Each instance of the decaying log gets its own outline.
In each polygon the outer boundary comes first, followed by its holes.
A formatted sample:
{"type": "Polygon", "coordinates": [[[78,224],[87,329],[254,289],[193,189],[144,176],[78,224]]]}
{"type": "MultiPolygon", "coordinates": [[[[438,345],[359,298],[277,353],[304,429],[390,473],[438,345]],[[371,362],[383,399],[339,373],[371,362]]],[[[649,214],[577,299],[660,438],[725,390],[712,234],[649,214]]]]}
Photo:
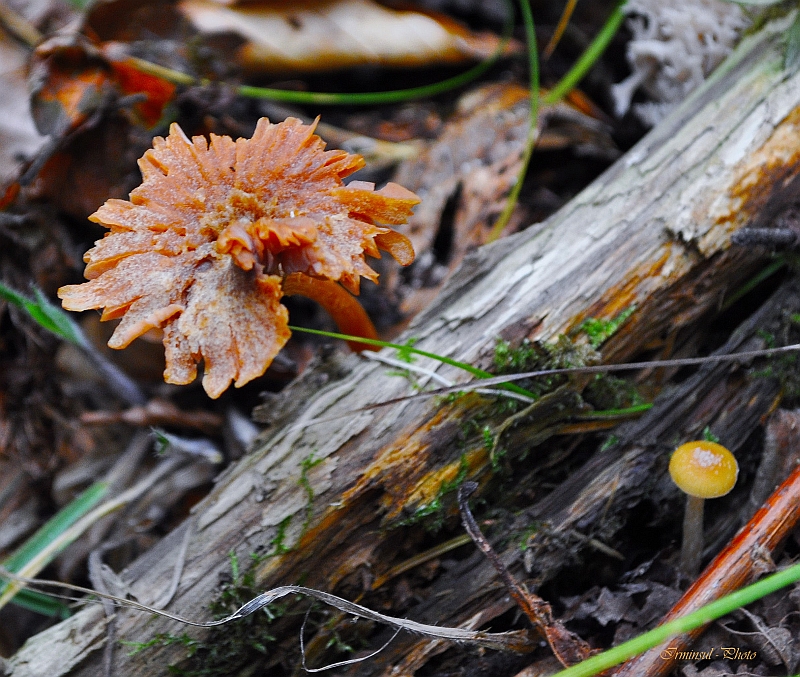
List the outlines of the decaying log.
{"type": "MultiPolygon", "coordinates": [[[[595,560],[615,563],[601,548],[607,543],[623,551],[636,551],[646,519],[648,530],[671,529],[675,535],[682,516],[683,501],[667,475],[668,458],[677,441],[698,437],[706,426],[720,435],[721,441],[732,449],[746,467],[756,463],[753,445],[747,443],[763,417],[775,406],[780,386],[773,378],[748,378],[746,365],[716,364],[707,365],[687,380],[659,397],[653,409],[643,418],[614,430],[619,441],[608,449],[600,449],[555,490],[516,517],[498,520],[492,531],[501,540],[503,534],[525,534],[533,523],[539,526],[523,554],[517,537],[502,550],[503,561],[515,571],[527,570],[529,587],[537,587],[559,572],[595,560]],[[634,531],[626,521],[639,525],[634,531]]],[[[492,568],[477,552],[438,578],[429,590],[428,601],[413,608],[414,616],[449,624],[462,622],[478,609],[490,609],[497,615],[512,607],[492,568]]],[[[800,283],[791,279],[719,349],[720,353],[738,352],[759,346],[761,331],[779,331],[787,311],[800,303],[800,283]]],[[[409,674],[423,666],[432,656],[448,648],[448,644],[406,636],[397,639],[388,652],[351,672],[361,675],[409,674]]],[[[725,516],[717,522],[717,541],[710,533],[708,551],[719,550],[719,535],[728,538],[747,518],[752,508],[737,510],[746,503],[748,485],[745,480],[715,509],[725,516]]],[[[500,674],[488,659],[485,674],[500,674]]],[[[524,444],[524,430],[519,430],[514,444],[524,444]]]]}
{"type": "MultiPolygon", "coordinates": [[[[563,335],[581,344],[580,325],[589,317],[610,319],[632,306],[636,311],[602,349],[603,360],[620,361],[680,346],[691,353],[690,336],[763,261],[764,252],[730,248],[731,233],[744,226],[767,226],[796,198],[800,169],[800,74],[783,72],[781,34],[790,24],[783,20],[746,39],[708,83],[594,183],[550,219],[473,254],[409,330],[418,347],[485,368],[490,367],[496,340],[553,342],[563,335]]],[[[464,430],[463,422],[476,418],[496,431],[506,417],[495,398],[470,395],[446,401],[415,400],[372,411],[353,412],[361,407],[411,393],[408,382],[374,363],[334,355],[307,373],[270,408],[272,423],[251,453],[220,476],[213,492],[197,507],[193,517],[122,574],[141,602],[156,600],[169,585],[175,557],[187,528],[191,538],[182,579],[169,610],[196,619],[209,619],[208,603],[218,598],[221,580],[231,572],[229,553],[234,552],[259,589],[295,582],[376,604],[389,599],[370,592],[371,582],[412,553],[397,551],[418,527],[398,526],[441,498],[442,489],[467,476],[491,487],[491,462],[482,437],[464,430]]],[[[653,412],[624,430],[617,445],[593,455],[557,489],[505,524],[515,535],[535,522],[547,524],[530,543],[526,558],[532,585],[552,578],[596,546],[619,539],[633,508],[646,504],[655,523],[669,524],[679,497],[663,481],[669,444],[708,425],[735,450],[742,448],[776,401],[778,386],[769,379],[748,378],[744,367],[717,364],[697,372],[677,392],[663,394],[653,412]]],[[[423,622],[480,627],[512,608],[489,565],[475,553],[435,579],[426,601],[402,608],[402,614],[423,622]]],[[[31,639],[8,663],[14,677],[100,674],[105,618],[96,606],[31,639]]],[[[543,399],[539,409],[504,432],[503,444],[520,475],[519,455],[529,452],[530,474],[548,466],[542,442],[560,432],[582,405],[579,390],[586,380],[567,383],[543,399]]],[[[401,634],[384,654],[348,669],[357,674],[411,674],[448,646],[401,634]]],[[[183,664],[187,649],[180,643],[166,642],[131,657],[117,649],[114,675],[164,675],[169,664],[183,664]]],[[[121,610],[117,615],[117,636],[128,641],[148,641],[158,633],[182,634],[186,629],[174,622],[121,610]]],[[[279,619],[270,630],[278,641],[264,645],[274,661],[294,659],[301,615],[279,619]]],[[[725,350],[752,348],[756,330],[778,324],[782,302],[777,298],[726,344],[725,350]]],[[[519,573],[523,560],[517,540],[504,543],[503,558],[519,573]]],[[[508,661],[493,674],[509,674],[526,663],[489,653],[483,660],[508,661]]],[[[453,381],[466,380],[456,369],[420,360],[453,381]]],[[[376,629],[368,641],[377,647],[385,635],[376,629]]]]}

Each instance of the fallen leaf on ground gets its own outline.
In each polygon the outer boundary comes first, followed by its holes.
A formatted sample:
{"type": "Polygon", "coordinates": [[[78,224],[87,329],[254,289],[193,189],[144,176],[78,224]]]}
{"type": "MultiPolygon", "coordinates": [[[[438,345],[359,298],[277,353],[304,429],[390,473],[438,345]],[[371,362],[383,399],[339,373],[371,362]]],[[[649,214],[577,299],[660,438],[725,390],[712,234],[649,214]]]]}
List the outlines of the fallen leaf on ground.
{"type": "Polygon", "coordinates": [[[490,56],[498,47],[501,39],[490,33],[473,33],[460,24],[444,17],[387,8],[369,0],[310,0],[294,3],[251,3],[235,7],[208,0],[183,0],[178,7],[200,32],[210,34],[229,32],[241,36],[247,42],[239,51],[240,64],[249,69],[262,72],[310,71],[328,70],[366,64],[401,67],[409,67],[438,63],[450,63],[490,56]]]}
{"type": "Polygon", "coordinates": [[[23,184],[34,181],[31,196],[55,201],[61,210],[83,219],[109,197],[123,195],[131,188],[130,177],[130,127],[151,127],[161,119],[164,107],[173,98],[175,86],[161,78],[141,73],[134,68],[124,47],[117,43],[105,43],[98,46],[78,33],[59,34],[42,42],[33,53],[30,63],[31,111],[39,132],[50,138],[22,179],[23,184]]]}
{"type": "Polygon", "coordinates": [[[111,69],[95,48],[84,38],[77,34],[59,34],[40,44],[34,51],[30,64],[31,109],[37,128],[41,133],[56,137],[61,137],[85,122],[101,108],[111,95],[113,88],[111,69]]]}
{"type": "Polygon", "coordinates": [[[140,70],[134,60],[127,54],[123,45],[113,42],[105,42],[99,48],[108,61],[113,70],[117,86],[122,95],[144,95],[144,100],[134,104],[133,109],[144,125],[151,128],[158,123],[163,114],[164,108],[173,98],[176,88],[174,84],[157,76],[145,73],[140,70]]]}
{"type": "Polygon", "coordinates": [[[0,206],[2,203],[3,193],[18,179],[24,168],[25,161],[36,155],[46,141],[46,137],[40,134],[34,124],[30,109],[26,76],[27,50],[8,36],[5,32],[0,30],[0,90],[4,93],[0,105],[0,206]]]}

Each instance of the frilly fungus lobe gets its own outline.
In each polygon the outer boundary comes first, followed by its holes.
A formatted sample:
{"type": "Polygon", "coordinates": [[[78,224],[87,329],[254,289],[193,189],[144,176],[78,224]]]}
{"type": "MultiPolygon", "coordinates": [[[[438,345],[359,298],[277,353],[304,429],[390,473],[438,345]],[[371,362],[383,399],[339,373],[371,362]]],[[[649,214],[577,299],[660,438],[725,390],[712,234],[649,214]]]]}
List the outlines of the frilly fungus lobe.
{"type": "Polygon", "coordinates": [[[341,180],[365,165],[362,157],[339,150],[324,151],[324,142],[314,134],[315,127],[290,118],[279,124],[261,118],[251,139],[233,140],[228,136],[189,137],[174,123],[167,138],[157,137],[139,162],[144,182],[130,194],[130,201],[111,199],[89,218],[111,230],[85,254],[87,283],[62,287],[58,292],[65,309],[78,311],[103,308],[102,320],[122,318],[108,344],[120,349],[151,329],[161,328],[166,352],[165,381],[183,385],[195,380],[198,362],[204,361],[203,387],[215,399],[234,381],[237,388],[262,374],[289,338],[287,309],[281,304],[286,277],[309,279],[293,288],[313,288],[317,281],[334,282],[357,294],[361,276],[376,281],[378,276],[365,262],[365,254],[379,258],[381,248],[405,266],[413,261],[414,252],[406,236],[376,224],[404,224],[419,200],[413,193],[393,183],[376,192],[373,184],[355,181],[345,186],[341,180]]]}

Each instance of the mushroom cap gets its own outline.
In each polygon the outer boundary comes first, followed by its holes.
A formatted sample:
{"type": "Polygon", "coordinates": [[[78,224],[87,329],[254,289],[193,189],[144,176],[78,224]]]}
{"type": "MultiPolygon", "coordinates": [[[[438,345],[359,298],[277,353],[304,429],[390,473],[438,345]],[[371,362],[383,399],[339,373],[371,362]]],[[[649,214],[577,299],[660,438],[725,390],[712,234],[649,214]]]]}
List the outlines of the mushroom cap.
{"type": "Polygon", "coordinates": [[[687,494],[700,498],[714,498],[726,495],[735,485],[738,474],[738,464],[732,453],[720,444],[708,441],[691,441],[679,446],[672,455],[669,466],[669,472],[676,485],[687,494]]]}

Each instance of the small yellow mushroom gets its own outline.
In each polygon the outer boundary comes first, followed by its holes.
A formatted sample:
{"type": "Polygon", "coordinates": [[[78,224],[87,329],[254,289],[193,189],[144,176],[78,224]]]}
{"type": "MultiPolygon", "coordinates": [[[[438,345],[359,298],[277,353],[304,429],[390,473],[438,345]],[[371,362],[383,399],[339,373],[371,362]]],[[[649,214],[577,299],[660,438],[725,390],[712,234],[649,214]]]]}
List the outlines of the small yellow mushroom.
{"type": "Polygon", "coordinates": [[[687,499],[683,530],[683,540],[680,564],[682,571],[691,578],[697,574],[703,550],[703,515],[704,499],[724,496],[730,492],[736,482],[738,474],[738,464],[732,453],[720,444],[707,441],[693,441],[680,445],[671,456],[669,467],[670,476],[677,486],[687,494],[687,499]]]}

